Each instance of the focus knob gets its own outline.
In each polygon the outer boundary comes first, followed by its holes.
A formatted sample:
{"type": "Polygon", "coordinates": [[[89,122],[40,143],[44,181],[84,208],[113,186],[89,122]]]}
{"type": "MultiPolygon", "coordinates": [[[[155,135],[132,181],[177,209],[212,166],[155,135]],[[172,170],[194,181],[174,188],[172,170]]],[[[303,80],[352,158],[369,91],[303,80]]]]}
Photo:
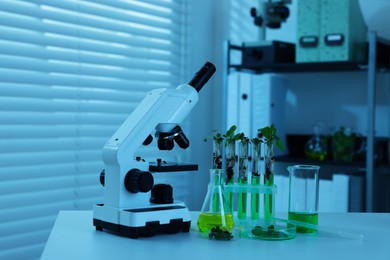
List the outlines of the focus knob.
{"type": "Polygon", "coordinates": [[[142,171],[138,169],[132,169],[126,174],[124,184],[126,188],[129,192],[135,193],[140,192],[147,192],[151,190],[153,186],[154,182],[154,181],[153,177],[151,173],[146,171],[142,171]]]}
{"type": "Polygon", "coordinates": [[[151,203],[160,204],[169,204],[173,203],[173,189],[171,185],[167,184],[155,184],[151,192],[151,196],[150,201],[151,203]]]}
{"type": "Polygon", "coordinates": [[[100,174],[99,179],[100,182],[103,187],[105,186],[105,169],[103,169],[100,174]]]}

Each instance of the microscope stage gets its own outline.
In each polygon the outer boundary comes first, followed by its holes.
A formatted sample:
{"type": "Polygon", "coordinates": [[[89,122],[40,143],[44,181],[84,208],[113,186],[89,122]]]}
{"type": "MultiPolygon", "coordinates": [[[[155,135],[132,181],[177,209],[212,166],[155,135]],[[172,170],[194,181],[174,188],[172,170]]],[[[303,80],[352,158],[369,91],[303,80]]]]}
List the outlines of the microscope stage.
{"type": "Polygon", "coordinates": [[[149,165],[149,171],[152,172],[169,172],[188,171],[197,171],[198,169],[198,165],[196,164],[185,164],[169,162],[160,162],[162,163],[156,162],[151,162],[149,165]]]}

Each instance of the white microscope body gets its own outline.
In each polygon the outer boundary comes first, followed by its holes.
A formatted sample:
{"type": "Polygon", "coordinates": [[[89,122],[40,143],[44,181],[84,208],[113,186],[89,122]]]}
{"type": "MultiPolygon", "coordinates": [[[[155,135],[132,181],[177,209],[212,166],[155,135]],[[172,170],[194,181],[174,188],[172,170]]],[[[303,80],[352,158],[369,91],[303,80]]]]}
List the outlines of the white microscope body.
{"type": "MultiPolygon", "coordinates": [[[[104,193],[104,204],[93,205],[93,223],[97,230],[106,229],[127,237],[136,238],[140,236],[148,236],[163,232],[170,233],[175,233],[179,231],[188,232],[191,221],[188,209],[183,202],[173,200],[171,186],[165,184],[154,185],[154,180],[151,174],[152,169],[149,163],[136,156],[136,152],[142,144],[149,144],[152,139],[151,133],[156,131],[156,135],[159,139],[158,144],[160,150],[172,150],[174,140],[180,147],[185,149],[189,146],[189,142],[182,132],[179,124],[186,118],[198,101],[198,92],[215,72],[214,64],[207,62],[195,76],[190,83],[180,85],[175,89],[158,89],[150,91],[139,105],[104,146],[102,155],[105,167],[103,179],[104,193]]],[[[161,162],[159,161],[156,168],[159,168],[161,162]]]]}

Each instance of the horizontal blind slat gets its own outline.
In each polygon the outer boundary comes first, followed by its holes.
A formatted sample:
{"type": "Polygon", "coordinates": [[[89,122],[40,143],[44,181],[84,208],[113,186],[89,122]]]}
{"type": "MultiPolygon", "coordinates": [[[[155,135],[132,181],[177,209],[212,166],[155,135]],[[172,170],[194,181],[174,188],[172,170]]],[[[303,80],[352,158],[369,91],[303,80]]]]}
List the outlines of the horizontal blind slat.
{"type": "Polygon", "coordinates": [[[7,41],[0,41],[0,54],[4,54],[4,58],[13,57],[36,58],[42,60],[56,60],[75,63],[76,62],[80,64],[90,64],[95,66],[112,67],[126,68],[133,67],[142,70],[160,70],[165,71],[169,69],[171,65],[167,60],[166,62],[167,56],[158,53],[146,55],[140,58],[135,58],[134,55],[125,56],[113,55],[105,55],[77,50],[64,49],[60,48],[50,48],[35,45],[15,43],[7,41]]]}
{"type": "Polygon", "coordinates": [[[26,7],[27,12],[23,12],[23,8],[18,9],[11,13],[7,10],[7,6],[13,4],[8,4],[5,2],[0,7],[0,22],[4,25],[38,31],[55,33],[59,32],[68,34],[72,34],[72,31],[95,31],[102,30],[112,34],[112,31],[119,33],[134,35],[138,37],[144,37],[155,38],[160,40],[170,40],[174,37],[178,37],[168,28],[161,27],[156,29],[144,27],[141,28],[135,24],[104,18],[95,19],[81,14],[64,14],[61,12],[56,12],[56,9],[45,10],[41,8],[32,6],[34,5],[26,7]]]}
{"type": "MultiPolygon", "coordinates": [[[[171,17],[171,13],[160,11],[162,12],[157,12],[152,16],[147,12],[152,9],[139,10],[137,11],[130,9],[117,8],[106,4],[104,5],[96,3],[92,3],[80,1],[68,1],[64,0],[60,1],[46,0],[35,0],[33,4],[39,4],[43,12],[44,12],[47,7],[58,8],[56,9],[75,12],[82,15],[86,14],[101,17],[110,18],[114,20],[119,20],[139,24],[155,27],[168,29],[172,27],[171,23],[169,22],[171,17]],[[145,17],[147,13],[149,16],[145,17]]],[[[39,14],[34,14],[34,16],[56,19],[59,16],[54,16],[50,13],[46,13],[38,15],[39,14]]],[[[31,8],[22,10],[27,14],[31,15],[31,8]]],[[[52,13],[56,13],[55,10],[51,9],[52,13]]],[[[71,16],[72,19],[72,15],[68,15],[71,16]]]]}
{"type": "Polygon", "coordinates": [[[68,162],[82,160],[87,160],[85,161],[94,160],[100,160],[101,151],[95,150],[86,150],[78,152],[70,151],[64,151],[60,151],[52,152],[54,151],[46,152],[35,153],[33,152],[29,153],[25,153],[19,152],[16,157],[11,153],[4,154],[0,154],[0,167],[6,167],[12,165],[42,165],[48,162],[55,163],[64,162],[68,162]]]}
{"type": "MultiPolygon", "coordinates": [[[[0,230],[2,230],[2,234],[4,235],[11,236],[18,232],[18,230],[21,234],[23,231],[26,233],[43,230],[44,229],[51,229],[54,222],[55,222],[56,216],[41,216],[43,217],[36,218],[26,219],[15,221],[11,221],[4,223],[0,223],[0,230]]],[[[0,251],[5,248],[0,247],[0,251]]]]}
{"type": "Polygon", "coordinates": [[[67,74],[76,75],[80,75],[80,74],[92,77],[108,77],[126,79],[144,79],[146,78],[152,81],[169,81],[171,77],[167,72],[156,72],[152,70],[148,70],[132,69],[98,66],[79,64],[72,62],[65,62],[53,60],[44,60],[29,58],[23,58],[14,56],[0,55],[2,68],[17,70],[26,70],[30,72],[35,71],[39,72],[67,74]]]}
{"type": "Polygon", "coordinates": [[[82,102],[87,100],[100,101],[104,101],[105,105],[109,105],[121,103],[139,102],[143,97],[147,95],[147,89],[130,91],[132,92],[107,88],[91,88],[79,86],[47,86],[27,84],[12,84],[2,82],[4,83],[0,83],[0,97],[30,98],[35,98],[53,100],[81,100],[73,102],[82,102]]]}
{"type": "MultiPolygon", "coordinates": [[[[89,51],[121,55],[125,56],[134,54],[134,56],[141,57],[145,56],[149,57],[155,53],[164,53],[173,60],[179,59],[179,55],[175,50],[180,46],[176,46],[175,43],[158,41],[144,40],[125,35],[107,34],[99,33],[83,30],[74,30],[69,29],[61,31],[61,35],[55,32],[46,32],[46,35],[42,36],[42,32],[23,27],[5,26],[6,22],[0,25],[0,30],[3,40],[35,44],[45,46],[50,46],[89,51]],[[136,54],[138,50],[142,55],[136,54]]],[[[54,25],[49,28],[56,28],[54,25]]]]}
{"type": "Polygon", "coordinates": [[[131,79],[127,80],[114,78],[92,77],[81,77],[62,74],[51,74],[34,72],[22,70],[6,69],[0,69],[0,77],[2,80],[2,84],[17,84],[53,86],[79,87],[83,86],[87,87],[106,88],[110,86],[114,89],[126,89],[130,91],[134,86],[136,92],[137,91],[141,90],[141,86],[145,86],[147,90],[150,86],[169,87],[173,85],[169,82],[159,82],[153,81],[147,82],[144,77],[143,82],[136,79],[131,79]]]}
{"type": "Polygon", "coordinates": [[[128,113],[132,112],[134,108],[145,95],[140,93],[141,98],[137,99],[127,102],[118,102],[116,105],[110,102],[106,102],[99,100],[81,101],[83,100],[77,101],[66,99],[51,100],[47,99],[42,99],[19,97],[8,97],[4,98],[0,97],[0,110],[7,111],[21,111],[25,110],[30,111],[42,111],[61,112],[65,111],[78,112],[80,113],[85,112],[97,112],[108,113],[112,112],[123,111],[123,113],[128,113]],[[24,104],[21,108],[20,104],[24,104]],[[15,102],[20,102],[19,105],[15,102]]]}
{"type": "MultiPolygon", "coordinates": [[[[169,18],[174,20],[177,15],[177,12],[171,12],[173,7],[172,2],[168,1],[150,2],[151,6],[145,6],[144,1],[110,1],[109,5],[113,7],[118,8],[124,10],[130,10],[141,13],[145,13],[151,15],[159,17],[169,18]],[[160,8],[163,7],[164,9],[160,8]]],[[[93,3],[98,3],[103,5],[107,5],[107,0],[94,0],[93,3]]],[[[51,0],[54,1],[56,0],[51,0]]]]}
{"type": "MultiPolygon", "coordinates": [[[[95,81],[97,86],[99,85],[98,81],[101,80],[103,85],[104,81],[107,84],[116,83],[123,84],[120,79],[112,77],[113,78],[106,78],[98,76],[89,76],[79,77],[75,74],[68,74],[52,73],[36,71],[36,72],[24,70],[10,69],[0,69],[0,76],[3,82],[16,83],[37,84],[48,85],[71,86],[77,86],[79,82],[83,83],[88,84],[92,81],[95,81]]],[[[168,76],[164,76],[150,75],[141,73],[137,75],[136,73],[132,73],[135,78],[128,77],[128,80],[133,80],[135,81],[143,79],[149,79],[151,84],[158,84],[162,86],[167,86],[173,85],[168,81],[153,81],[164,79],[170,80],[172,78],[168,76]],[[150,78],[146,77],[150,76],[150,78]]],[[[145,84],[147,85],[147,81],[145,84]]]]}
{"type": "Polygon", "coordinates": [[[89,150],[95,149],[96,150],[101,149],[108,138],[104,136],[100,137],[91,138],[87,137],[73,138],[64,138],[50,139],[46,138],[22,139],[18,138],[12,139],[0,139],[0,153],[17,153],[32,152],[36,153],[44,151],[55,151],[62,150],[66,151],[89,150]]]}
{"type": "MultiPolygon", "coordinates": [[[[8,198],[0,198],[0,202],[2,203],[2,207],[9,209],[16,208],[21,208],[27,206],[31,206],[44,204],[48,204],[63,201],[73,201],[78,199],[76,198],[103,198],[103,188],[99,185],[88,185],[83,186],[79,183],[77,183],[78,187],[74,188],[74,182],[67,189],[63,188],[59,189],[41,190],[30,192],[24,192],[11,194],[6,197],[8,198]],[[30,198],[26,201],[26,197],[30,198]]],[[[100,175],[96,174],[96,179],[100,175]]],[[[66,188],[66,182],[64,186],[66,188]]],[[[1,229],[1,223],[0,226],[1,229]]]]}
{"type": "MultiPolygon", "coordinates": [[[[36,237],[43,236],[43,237],[42,241],[34,241],[34,239],[31,239],[31,241],[25,241],[24,243],[20,243],[13,247],[0,251],[0,259],[28,259],[34,257],[39,258],[42,253],[43,250],[47,240],[48,239],[44,240],[44,237],[48,237],[50,234],[50,230],[45,231],[41,233],[33,235],[33,237],[36,237]]],[[[19,238],[15,238],[16,241],[19,238]]]]}
{"type": "Polygon", "coordinates": [[[40,179],[47,178],[51,178],[56,171],[57,176],[64,175],[69,178],[70,172],[81,173],[87,178],[91,179],[90,185],[98,184],[98,179],[95,179],[97,173],[99,175],[104,166],[103,162],[99,158],[99,160],[82,161],[74,162],[76,161],[55,163],[49,162],[43,165],[11,165],[6,167],[2,167],[2,173],[0,176],[0,182],[12,181],[35,178],[40,179]]]}
{"type": "Polygon", "coordinates": [[[60,37],[56,36],[48,37],[43,37],[35,32],[4,27],[0,25],[0,32],[2,36],[2,41],[13,45],[15,42],[16,46],[30,44],[28,45],[46,46],[46,49],[54,48],[61,49],[65,52],[68,51],[73,51],[88,52],[97,55],[112,55],[126,58],[127,57],[157,61],[169,61],[171,65],[171,71],[177,71],[180,66],[180,58],[175,52],[157,51],[151,49],[147,42],[141,41],[142,48],[136,48],[129,45],[118,45],[107,43],[77,40],[67,37],[60,37]]]}
{"type": "Polygon", "coordinates": [[[70,137],[75,138],[76,136],[83,137],[103,137],[111,135],[118,126],[116,125],[108,125],[102,124],[97,130],[97,127],[93,125],[82,124],[78,125],[38,125],[16,125],[12,126],[13,130],[0,128],[0,136],[3,138],[34,138],[49,138],[70,137]],[[27,131],[26,127],[28,127],[28,131],[27,131]]]}
{"type": "MultiPolygon", "coordinates": [[[[70,125],[75,125],[80,124],[80,120],[86,125],[96,125],[98,130],[104,121],[104,125],[113,125],[113,127],[119,126],[126,119],[127,113],[101,113],[87,112],[76,115],[73,113],[60,112],[52,113],[42,112],[36,111],[32,112],[16,111],[0,111],[0,125],[27,125],[25,126],[33,125],[39,122],[42,125],[51,125],[55,124],[70,125]]],[[[92,137],[96,142],[98,137],[92,137]]]]}

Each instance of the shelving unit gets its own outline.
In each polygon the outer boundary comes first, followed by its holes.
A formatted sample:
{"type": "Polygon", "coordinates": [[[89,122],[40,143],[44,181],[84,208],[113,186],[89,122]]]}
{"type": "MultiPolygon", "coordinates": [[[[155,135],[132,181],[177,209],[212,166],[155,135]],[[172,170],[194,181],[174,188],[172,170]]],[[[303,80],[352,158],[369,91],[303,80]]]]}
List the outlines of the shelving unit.
{"type": "Polygon", "coordinates": [[[387,48],[387,56],[390,44],[384,40],[378,39],[375,31],[370,31],[368,34],[367,60],[364,62],[327,62],[305,63],[287,63],[269,64],[253,67],[246,67],[239,64],[231,64],[231,51],[242,51],[242,46],[234,45],[227,41],[224,45],[224,61],[223,84],[224,86],[222,95],[223,99],[223,127],[227,129],[226,120],[227,116],[226,109],[228,80],[228,76],[231,71],[248,71],[252,73],[299,73],[322,72],[331,72],[364,71],[367,73],[367,135],[366,172],[365,176],[366,180],[366,211],[370,212],[373,211],[373,189],[374,167],[374,149],[375,127],[375,114],[376,104],[375,100],[376,84],[376,71],[389,71],[389,56],[385,62],[377,62],[377,47],[383,48],[387,48]]]}

